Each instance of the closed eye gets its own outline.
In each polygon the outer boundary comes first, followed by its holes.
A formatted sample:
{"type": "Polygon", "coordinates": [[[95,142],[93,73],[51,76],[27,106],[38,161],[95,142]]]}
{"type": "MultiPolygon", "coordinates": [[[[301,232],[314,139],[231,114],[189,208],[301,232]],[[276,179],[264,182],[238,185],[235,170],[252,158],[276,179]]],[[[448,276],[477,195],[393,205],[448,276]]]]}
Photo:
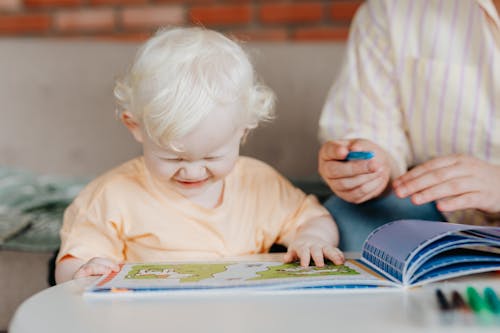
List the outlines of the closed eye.
{"type": "Polygon", "coordinates": [[[161,158],[162,160],[170,162],[180,162],[184,160],[181,158],[161,158]]]}
{"type": "Polygon", "coordinates": [[[207,156],[209,157],[205,157],[205,160],[211,161],[216,160],[218,160],[222,158],[222,156],[207,156]]]}

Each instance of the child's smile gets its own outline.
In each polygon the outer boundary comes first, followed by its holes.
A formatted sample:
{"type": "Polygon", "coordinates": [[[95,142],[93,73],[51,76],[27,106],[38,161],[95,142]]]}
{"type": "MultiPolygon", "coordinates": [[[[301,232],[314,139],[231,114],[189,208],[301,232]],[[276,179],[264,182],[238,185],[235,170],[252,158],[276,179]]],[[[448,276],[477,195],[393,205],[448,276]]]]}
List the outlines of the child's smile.
{"type": "Polygon", "coordinates": [[[204,178],[206,179],[198,180],[176,180],[180,185],[186,188],[198,188],[202,187],[208,182],[208,178],[204,178]]]}

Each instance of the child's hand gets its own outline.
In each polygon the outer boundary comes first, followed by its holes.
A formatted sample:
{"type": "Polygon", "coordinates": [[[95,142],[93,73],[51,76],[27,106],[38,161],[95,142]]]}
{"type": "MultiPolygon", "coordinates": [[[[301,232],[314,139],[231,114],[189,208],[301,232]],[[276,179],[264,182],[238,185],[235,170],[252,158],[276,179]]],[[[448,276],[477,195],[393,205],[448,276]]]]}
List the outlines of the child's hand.
{"type": "Polygon", "coordinates": [[[109,259],[105,258],[96,257],[91,259],[86,263],[81,266],[76,272],[73,277],[73,279],[90,276],[97,275],[105,275],[110,273],[111,271],[116,272],[120,270],[119,264],[109,259]]]}
{"type": "Polygon", "coordinates": [[[300,259],[301,266],[308,267],[310,262],[311,257],[317,267],[324,267],[324,258],[331,260],[334,264],[339,265],[344,263],[345,259],[343,253],[336,247],[320,238],[312,236],[297,237],[296,240],[289,245],[288,250],[284,258],[285,263],[287,263],[300,259]]]}

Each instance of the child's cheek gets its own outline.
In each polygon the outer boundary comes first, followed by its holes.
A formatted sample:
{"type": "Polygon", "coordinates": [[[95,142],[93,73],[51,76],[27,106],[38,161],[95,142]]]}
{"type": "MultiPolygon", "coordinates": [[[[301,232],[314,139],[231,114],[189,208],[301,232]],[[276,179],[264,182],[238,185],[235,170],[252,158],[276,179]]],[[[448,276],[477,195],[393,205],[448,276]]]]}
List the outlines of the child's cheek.
{"type": "Polygon", "coordinates": [[[212,174],[218,178],[223,178],[229,174],[233,169],[236,163],[237,159],[238,158],[232,158],[230,159],[221,161],[214,164],[211,169],[212,174]]]}
{"type": "Polygon", "coordinates": [[[151,164],[153,164],[154,173],[155,173],[157,177],[159,177],[163,179],[168,179],[172,178],[175,174],[177,169],[177,166],[173,163],[162,161],[155,161],[151,164]]]}
{"type": "Polygon", "coordinates": [[[174,165],[162,165],[159,172],[161,173],[164,178],[172,178],[176,173],[178,168],[174,165]]]}

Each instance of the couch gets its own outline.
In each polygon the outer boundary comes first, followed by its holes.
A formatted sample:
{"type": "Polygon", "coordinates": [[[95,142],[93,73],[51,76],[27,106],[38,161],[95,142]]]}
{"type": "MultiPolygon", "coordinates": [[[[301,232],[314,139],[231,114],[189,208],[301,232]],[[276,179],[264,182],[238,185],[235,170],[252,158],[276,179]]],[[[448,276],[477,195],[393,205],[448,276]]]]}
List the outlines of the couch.
{"type": "MultiPolygon", "coordinates": [[[[39,174],[58,175],[68,177],[92,177],[139,154],[140,149],[123,126],[115,119],[112,92],[114,80],[132,60],[138,44],[105,41],[31,39],[0,39],[0,166],[23,169],[39,174]]],[[[248,43],[244,44],[251,56],[257,71],[263,79],[277,94],[277,117],[274,122],[262,125],[251,134],[242,149],[242,153],[266,161],[306,190],[318,194],[317,155],[319,144],[317,137],[317,124],[322,105],[341,64],[344,46],[340,43],[248,43]]],[[[5,330],[16,308],[24,299],[48,286],[49,262],[53,257],[54,251],[25,251],[0,249],[0,331],[5,330]]]]}

